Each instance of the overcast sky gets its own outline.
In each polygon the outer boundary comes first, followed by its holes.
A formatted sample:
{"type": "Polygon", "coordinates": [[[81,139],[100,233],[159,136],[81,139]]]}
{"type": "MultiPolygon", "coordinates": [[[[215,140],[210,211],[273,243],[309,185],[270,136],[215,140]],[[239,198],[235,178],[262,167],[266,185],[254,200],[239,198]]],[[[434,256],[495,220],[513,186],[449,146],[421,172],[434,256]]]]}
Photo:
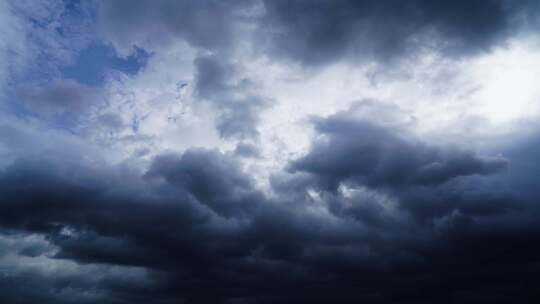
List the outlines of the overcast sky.
{"type": "Polygon", "coordinates": [[[540,273],[540,2],[535,0],[149,0],[67,1],[0,0],[0,302],[20,304],[235,303],[532,303],[540,300],[538,281],[540,273]]]}

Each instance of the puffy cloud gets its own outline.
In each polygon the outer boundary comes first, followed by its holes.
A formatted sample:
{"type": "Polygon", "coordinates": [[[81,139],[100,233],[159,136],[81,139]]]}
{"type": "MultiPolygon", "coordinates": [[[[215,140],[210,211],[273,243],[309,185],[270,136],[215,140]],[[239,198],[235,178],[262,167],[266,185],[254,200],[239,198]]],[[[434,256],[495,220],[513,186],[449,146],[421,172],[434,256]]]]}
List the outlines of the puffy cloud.
{"type": "Polygon", "coordinates": [[[470,152],[432,147],[416,140],[399,134],[393,129],[384,128],[365,121],[352,118],[347,113],[339,113],[326,119],[320,119],[316,121],[316,130],[321,138],[314,145],[309,153],[291,164],[291,170],[311,173],[319,179],[324,187],[330,190],[337,190],[340,184],[346,182],[351,182],[372,187],[403,187],[419,185],[435,185],[442,184],[460,176],[479,175],[487,175],[504,171],[508,165],[507,160],[501,157],[480,157],[470,152]]]}
{"type": "MultiPolygon", "coordinates": [[[[455,156],[454,152],[433,151],[425,145],[407,146],[393,128],[368,129],[395,151],[406,151],[411,163],[401,159],[387,164],[404,162],[411,169],[393,179],[384,174],[365,175],[362,167],[350,165],[357,172],[349,177],[359,183],[346,183],[334,191],[323,191],[313,179],[314,175],[340,180],[344,177],[335,170],[276,175],[272,195],[260,190],[233,156],[210,150],[192,149],[180,155],[166,154],[156,157],[144,172],[125,165],[110,165],[83,161],[72,155],[69,161],[44,156],[22,159],[5,168],[0,174],[1,204],[5,210],[0,217],[0,226],[27,235],[43,235],[58,250],[49,258],[89,265],[108,265],[147,270],[150,276],[124,278],[126,286],[114,283],[114,275],[88,273],[78,291],[94,290],[106,300],[114,303],[136,299],[150,303],[183,300],[198,303],[211,301],[286,302],[291,298],[300,303],[321,303],[333,299],[345,303],[358,300],[405,303],[409,300],[430,302],[443,296],[468,301],[489,302],[492,298],[487,286],[497,286],[502,296],[530,297],[534,280],[524,277],[539,251],[529,240],[539,228],[534,219],[538,211],[528,197],[497,188],[483,175],[495,173],[506,166],[506,161],[458,157],[436,158],[440,155],[455,156]],[[421,168],[434,159],[444,163],[450,172],[446,179],[434,178],[433,183],[415,179],[415,168],[421,168]],[[514,283],[507,281],[507,270],[502,264],[524,279],[514,283]],[[452,181],[461,176],[477,173],[476,177],[464,183],[452,181]],[[442,291],[433,286],[448,280],[454,282],[442,291]],[[482,284],[470,285],[468,279],[471,274],[482,284]],[[357,290],[358,279],[364,289],[357,290]],[[474,170],[462,170],[463,165],[474,170]]],[[[328,135],[338,138],[365,134],[362,122],[343,121],[342,113],[318,121],[321,130],[333,130],[328,135]]],[[[348,149],[353,152],[370,153],[375,148],[370,145],[334,145],[335,149],[323,149],[316,144],[308,155],[316,152],[325,161],[335,160],[348,149]]],[[[39,258],[44,250],[18,250],[22,260],[39,258]]],[[[45,299],[59,298],[47,294],[45,285],[35,287],[36,296],[45,299]]],[[[82,294],[74,291],[65,298],[82,299],[82,294]]],[[[303,160],[291,162],[296,167],[303,160]]]]}
{"type": "Polygon", "coordinates": [[[308,64],[316,64],[325,63],[345,57],[363,60],[375,60],[382,61],[398,59],[402,55],[414,56],[426,49],[454,56],[468,55],[490,50],[493,46],[505,42],[505,39],[521,30],[524,26],[535,26],[530,21],[535,18],[522,18],[527,14],[533,15],[537,12],[534,1],[451,1],[373,1],[323,1],[265,1],[266,14],[263,19],[263,41],[267,40],[267,44],[275,55],[284,56],[308,64]]]}
{"type": "Polygon", "coordinates": [[[206,205],[220,215],[229,216],[238,216],[255,208],[263,199],[261,194],[255,191],[253,181],[239,170],[238,164],[217,152],[198,150],[188,150],[179,158],[173,155],[162,155],[155,159],[146,176],[150,178],[164,178],[168,183],[177,187],[183,191],[187,191],[202,204],[206,205]]]}
{"type": "MultiPolygon", "coordinates": [[[[537,179],[538,125],[523,120],[490,137],[465,132],[491,127],[480,117],[460,117],[461,108],[471,107],[486,83],[490,90],[503,82],[473,81],[459,72],[471,63],[487,73],[495,59],[479,65],[472,58],[535,30],[538,6],[531,1],[248,1],[156,1],[57,2],[37,5],[30,2],[0,4],[8,44],[0,44],[0,56],[33,66],[12,79],[12,64],[0,64],[0,85],[11,86],[0,102],[0,302],[13,303],[436,303],[489,303],[532,302],[540,297],[536,291],[540,234],[537,179]],[[372,67],[411,71],[402,75],[373,73],[372,67]],[[8,43],[21,33],[21,44],[8,43]],[[424,126],[441,124],[434,133],[424,126]],[[100,32],[95,34],[87,25],[96,24],[100,32]],[[97,43],[81,51],[94,38],[97,43]]],[[[527,90],[536,74],[527,72],[527,90]]],[[[507,52],[508,62],[519,53],[507,52]]],[[[530,91],[523,103],[536,96],[530,91]]],[[[535,61],[525,58],[520,67],[535,61]]],[[[497,89],[485,96],[497,96],[497,89]]]]}
{"type": "Polygon", "coordinates": [[[272,55],[283,56],[308,64],[326,63],[344,57],[363,59],[392,60],[403,55],[410,55],[427,49],[455,56],[468,55],[490,50],[494,45],[504,43],[506,39],[522,30],[536,26],[537,7],[534,1],[520,1],[514,2],[502,0],[480,1],[431,1],[417,0],[404,3],[400,1],[329,1],[325,0],[309,1],[231,1],[224,4],[211,1],[185,2],[163,1],[112,1],[100,5],[100,21],[105,34],[119,50],[126,51],[134,46],[152,48],[160,47],[175,39],[185,40],[196,48],[225,52],[240,45],[245,35],[256,27],[256,45],[272,55]]]}

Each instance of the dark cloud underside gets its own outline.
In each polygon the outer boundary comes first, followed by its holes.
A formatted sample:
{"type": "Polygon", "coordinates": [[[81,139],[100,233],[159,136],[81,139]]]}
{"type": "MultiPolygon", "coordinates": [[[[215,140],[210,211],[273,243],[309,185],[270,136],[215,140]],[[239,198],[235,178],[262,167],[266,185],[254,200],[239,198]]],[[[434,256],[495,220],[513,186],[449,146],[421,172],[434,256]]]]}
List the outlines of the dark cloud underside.
{"type": "Polygon", "coordinates": [[[136,46],[143,47],[150,42],[162,43],[174,38],[184,39],[195,47],[212,50],[225,51],[232,48],[243,39],[240,28],[242,23],[254,23],[259,29],[256,41],[273,55],[284,56],[309,64],[323,63],[338,59],[344,56],[369,59],[387,59],[415,52],[425,48],[457,56],[475,54],[489,50],[495,45],[504,43],[505,39],[525,28],[537,25],[537,4],[533,1],[479,0],[465,1],[424,0],[404,1],[392,0],[382,1],[362,0],[358,1],[342,0],[333,1],[325,0],[263,1],[263,13],[257,13],[258,1],[231,1],[224,3],[217,1],[161,1],[111,1],[103,3],[100,8],[105,33],[116,44],[125,48],[136,46]]]}
{"type": "MultiPolygon", "coordinates": [[[[54,257],[84,263],[142,267],[156,274],[149,277],[153,284],[144,288],[127,278],[123,288],[107,281],[96,287],[114,304],[129,298],[119,289],[128,287],[130,296],[147,303],[165,303],[183,299],[191,303],[244,301],[248,303],[293,302],[298,303],[353,302],[361,300],[369,303],[492,302],[511,298],[522,300],[536,298],[534,274],[539,250],[536,237],[540,228],[534,219],[539,212],[533,199],[481,182],[482,176],[499,173],[507,167],[507,161],[499,158],[486,158],[465,152],[447,152],[413,142],[406,134],[391,134],[392,130],[351,121],[337,115],[317,121],[317,129],[330,138],[324,143],[317,142],[306,156],[290,163],[297,172],[288,177],[295,186],[289,189],[274,183],[275,196],[271,199],[257,189],[253,181],[234,159],[215,151],[195,149],[180,155],[168,154],[157,157],[147,172],[140,174],[127,168],[89,168],[81,163],[61,164],[49,158],[19,160],[4,170],[0,175],[1,203],[4,208],[0,218],[1,227],[27,234],[43,234],[59,250],[54,257]],[[329,214],[322,217],[307,211],[314,203],[307,192],[316,190],[329,214]],[[349,194],[335,190],[339,183],[359,190],[349,194]],[[384,200],[391,200],[395,206],[389,209],[384,200]]],[[[62,301],[63,294],[47,295],[46,286],[33,286],[41,296],[62,301]]],[[[10,293],[1,296],[11,302],[10,293]]]]}
{"type": "MultiPolygon", "coordinates": [[[[15,102],[9,102],[10,115],[0,112],[0,136],[0,303],[156,303],[534,303],[539,301],[538,276],[540,272],[540,187],[538,179],[540,144],[536,125],[525,139],[508,138],[499,154],[446,144],[437,138],[420,136],[410,130],[415,118],[374,99],[327,116],[311,116],[307,149],[302,156],[281,150],[280,139],[272,136],[286,123],[297,124],[295,113],[280,112],[285,118],[263,116],[277,101],[264,95],[284,70],[291,85],[330,63],[369,63],[390,68],[401,61],[434,53],[451,61],[482,55],[520,35],[538,30],[539,4],[535,1],[484,0],[454,1],[430,0],[346,0],[114,1],[83,6],[66,0],[66,11],[45,22],[48,10],[40,6],[23,18],[34,35],[20,39],[36,40],[37,61],[54,65],[65,54],[71,63],[47,72],[47,78],[32,74],[29,81],[9,85],[15,102]],[[74,57],[66,40],[91,31],[100,46],[74,57]],[[221,149],[202,148],[208,130],[196,130],[200,123],[197,111],[206,111],[218,133],[213,139],[221,149]],[[268,83],[257,84],[246,70],[260,62],[279,63],[268,70],[268,83]],[[76,21],[75,28],[59,26],[61,16],[88,18],[95,29],[90,31],[76,21]],[[104,85],[101,76],[110,64],[102,60],[116,61],[118,76],[104,85]],[[173,73],[155,77],[153,67],[191,71],[178,80],[173,73]],[[158,111],[167,112],[167,123],[153,116],[158,111]],[[142,145],[114,150],[133,140],[142,145]],[[269,140],[262,131],[274,127],[269,140]],[[160,130],[142,134],[143,127],[160,130]],[[135,78],[148,70],[148,77],[135,78]],[[178,54],[176,47],[190,54],[178,54]]],[[[92,40],[73,41],[74,53],[92,40]]],[[[314,96],[312,113],[317,113],[318,92],[307,92],[314,96]]],[[[295,149],[297,134],[290,134],[295,149]]]]}
{"type": "Polygon", "coordinates": [[[356,1],[341,0],[333,1],[278,1],[264,1],[267,11],[264,22],[269,46],[273,53],[297,60],[309,65],[329,62],[345,57],[363,60],[393,60],[405,55],[413,55],[419,51],[427,49],[453,56],[471,55],[490,50],[493,46],[504,43],[506,39],[525,27],[534,26],[534,13],[530,14],[535,5],[534,1],[505,1],[501,0],[445,1],[418,0],[410,1],[372,1],[368,0],[356,1]]]}

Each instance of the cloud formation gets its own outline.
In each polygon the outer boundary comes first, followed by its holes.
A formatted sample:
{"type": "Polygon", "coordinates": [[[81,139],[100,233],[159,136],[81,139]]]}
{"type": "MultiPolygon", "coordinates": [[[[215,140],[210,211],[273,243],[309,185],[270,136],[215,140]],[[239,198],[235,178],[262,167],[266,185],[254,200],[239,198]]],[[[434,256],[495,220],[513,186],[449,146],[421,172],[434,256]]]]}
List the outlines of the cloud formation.
{"type": "Polygon", "coordinates": [[[324,1],[265,1],[266,14],[263,19],[264,27],[269,46],[273,53],[309,64],[320,64],[346,57],[357,58],[361,60],[393,60],[404,55],[410,56],[427,49],[433,51],[453,56],[469,55],[488,51],[494,46],[505,42],[505,40],[524,26],[530,26],[534,13],[529,9],[535,7],[534,1],[426,1],[421,0],[415,1],[324,1]]]}
{"type": "Polygon", "coordinates": [[[101,96],[99,90],[80,84],[72,80],[68,79],[66,80],[56,80],[41,87],[31,86],[27,86],[19,88],[19,97],[27,109],[37,115],[50,116],[56,116],[64,114],[70,114],[74,116],[81,115],[89,109],[100,105],[98,104],[103,101],[101,96]]]}
{"type": "Polygon", "coordinates": [[[238,28],[246,17],[244,12],[254,4],[250,1],[237,0],[226,3],[221,3],[214,1],[175,1],[161,0],[149,2],[150,1],[115,1],[99,3],[99,18],[105,35],[119,50],[129,53],[133,47],[147,48],[151,50],[178,38],[184,39],[194,47],[213,50],[226,50],[234,44],[238,28]]]}
{"type": "Polygon", "coordinates": [[[431,147],[419,142],[405,138],[392,129],[385,129],[367,122],[355,120],[345,113],[339,113],[327,119],[316,121],[316,131],[322,137],[307,155],[300,159],[293,162],[290,170],[310,173],[319,178],[324,188],[335,191],[342,182],[351,182],[372,187],[403,187],[423,185],[440,185],[460,176],[479,175],[488,175],[504,171],[508,165],[507,160],[501,157],[479,157],[467,151],[456,151],[431,147]]]}
{"type": "Polygon", "coordinates": [[[496,78],[508,70],[498,56],[507,49],[512,56],[536,49],[539,5],[532,1],[481,0],[475,1],[350,1],[346,0],[280,1],[249,0],[219,1],[102,1],[86,3],[50,0],[40,4],[12,1],[0,4],[0,25],[5,41],[0,42],[0,252],[0,303],[225,303],[529,303],[540,299],[537,284],[540,245],[538,163],[540,110],[535,92],[523,92],[517,83],[537,80],[534,56],[513,57],[527,73],[496,78]],[[482,96],[494,97],[486,104],[499,110],[510,104],[519,109],[504,123],[494,122],[475,108],[482,96]],[[490,80],[473,78],[492,73],[490,80]],[[469,67],[484,67],[479,75],[469,67]],[[514,95],[525,102],[514,103],[514,95]]]}
{"type": "Polygon", "coordinates": [[[200,57],[195,60],[196,74],[196,90],[199,97],[208,101],[219,111],[216,127],[222,137],[229,137],[252,138],[258,136],[257,127],[260,113],[265,107],[267,103],[264,98],[256,93],[256,89],[253,84],[249,79],[240,77],[236,75],[234,66],[226,63],[220,62],[218,57],[200,57]]]}
{"type": "MultiPolygon", "coordinates": [[[[347,184],[346,188],[321,188],[308,177],[307,182],[297,182],[288,190],[275,184],[272,197],[258,190],[254,182],[233,158],[219,152],[195,149],[179,155],[167,154],[156,157],[146,172],[119,167],[106,168],[75,161],[68,164],[47,158],[18,160],[1,172],[0,185],[4,192],[0,203],[6,208],[0,217],[1,227],[25,234],[45,235],[47,242],[59,249],[50,259],[71,260],[78,263],[142,268],[154,274],[145,279],[138,276],[125,278],[130,297],[151,303],[181,300],[198,303],[210,301],[225,302],[235,299],[256,303],[268,301],[323,302],[333,299],[345,303],[360,300],[379,302],[433,301],[442,297],[455,300],[489,302],[494,298],[486,291],[496,285],[503,295],[523,298],[535,295],[523,292],[523,283],[532,288],[533,278],[527,279],[526,274],[538,251],[531,241],[539,227],[531,222],[537,212],[533,202],[514,193],[491,189],[491,185],[472,180],[467,183],[451,183],[455,179],[472,175],[496,174],[507,167],[506,161],[498,158],[486,159],[469,154],[448,154],[420,145],[410,145],[387,134],[392,130],[368,128],[360,122],[342,121],[341,114],[317,121],[318,127],[331,133],[331,142],[356,134],[377,136],[358,136],[359,144],[341,145],[333,142],[334,150],[315,144],[307,156],[291,163],[292,167],[326,181],[347,184]],[[385,147],[392,147],[407,154],[406,159],[389,152],[381,160],[373,159],[370,166],[356,166],[372,152],[385,147]],[[526,276],[519,282],[507,282],[507,269],[499,265],[509,265],[515,275],[526,276]],[[309,170],[313,154],[321,158],[318,169],[309,170]],[[443,291],[434,287],[448,280],[455,282],[443,291]],[[422,172],[432,167],[432,161],[441,163],[434,174],[422,172]],[[467,287],[472,277],[486,284],[467,287]],[[151,280],[150,286],[138,287],[139,280],[151,280]],[[320,214],[309,211],[318,204],[324,211],[320,214]],[[346,168],[356,173],[347,175],[339,168],[346,168]],[[352,161],[347,165],[328,163],[352,161]],[[360,128],[367,128],[371,133],[359,132],[360,128]]],[[[128,299],[115,284],[105,281],[97,287],[113,304],[128,299]]],[[[302,173],[294,173],[293,180],[305,178],[302,173]]],[[[63,301],[64,292],[51,297],[63,301]]],[[[32,255],[41,256],[41,250],[35,251],[32,255]]]]}

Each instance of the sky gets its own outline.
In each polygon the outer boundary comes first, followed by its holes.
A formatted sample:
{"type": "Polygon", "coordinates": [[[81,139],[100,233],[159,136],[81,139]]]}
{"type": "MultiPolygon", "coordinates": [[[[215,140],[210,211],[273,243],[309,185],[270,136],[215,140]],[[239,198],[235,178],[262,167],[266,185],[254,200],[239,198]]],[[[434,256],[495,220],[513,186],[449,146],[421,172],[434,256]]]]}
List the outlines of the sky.
{"type": "Polygon", "coordinates": [[[293,303],[531,303],[540,300],[538,281],[540,273],[540,119],[540,2],[533,0],[113,0],[0,0],[0,303],[25,304],[221,303],[226,304],[293,303]]]}

